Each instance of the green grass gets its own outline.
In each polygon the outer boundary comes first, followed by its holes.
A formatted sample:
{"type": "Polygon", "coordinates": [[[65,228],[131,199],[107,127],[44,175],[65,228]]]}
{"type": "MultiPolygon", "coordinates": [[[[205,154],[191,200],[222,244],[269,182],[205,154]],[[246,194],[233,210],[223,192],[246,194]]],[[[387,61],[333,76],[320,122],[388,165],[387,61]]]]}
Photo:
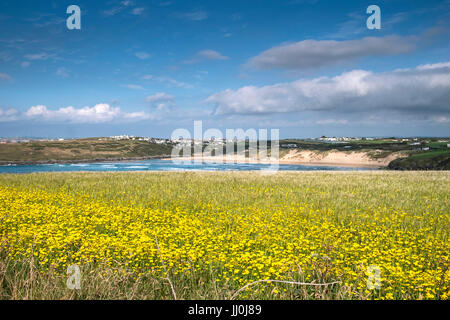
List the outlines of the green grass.
{"type": "Polygon", "coordinates": [[[365,209],[379,205],[405,208],[419,214],[424,210],[428,197],[434,199],[441,209],[448,206],[450,183],[450,172],[400,172],[374,171],[372,172],[281,172],[273,176],[263,176],[256,172],[216,173],[167,173],[163,172],[109,173],[39,173],[23,175],[8,174],[0,175],[0,185],[24,188],[40,189],[55,192],[64,187],[72,194],[88,194],[91,198],[106,201],[114,200],[127,205],[131,203],[144,206],[156,203],[160,204],[161,209],[169,208],[181,204],[194,209],[198,203],[205,201],[213,206],[241,205],[243,211],[248,206],[270,207],[282,205],[285,200],[289,203],[312,202],[339,209],[342,215],[352,211],[356,208],[365,209]],[[270,192],[269,197],[258,193],[256,197],[248,197],[246,191],[252,188],[268,188],[270,192]],[[282,192],[287,189],[291,191],[288,199],[282,192]]]}
{"type": "Polygon", "coordinates": [[[397,159],[393,161],[389,164],[389,168],[399,170],[450,170],[450,150],[440,150],[434,151],[422,152],[413,154],[406,158],[397,159]]]}
{"type": "Polygon", "coordinates": [[[450,143],[448,142],[431,142],[426,145],[428,146],[435,149],[448,149],[446,150],[450,149],[446,146],[450,143]]]}
{"type": "Polygon", "coordinates": [[[412,155],[408,158],[413,159],[420,159],[433,158],[439,156],[450,155],[450,150],[440,150],[438,151],[433,151],[415,154],[412,155]]]}

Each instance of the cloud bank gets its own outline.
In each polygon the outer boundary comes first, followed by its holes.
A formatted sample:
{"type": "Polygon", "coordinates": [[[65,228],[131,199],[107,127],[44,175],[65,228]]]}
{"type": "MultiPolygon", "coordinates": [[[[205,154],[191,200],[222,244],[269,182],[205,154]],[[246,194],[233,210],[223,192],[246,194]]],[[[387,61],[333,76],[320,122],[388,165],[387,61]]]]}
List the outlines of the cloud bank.
{"type": "Polygon", "coordinates": [[[413,69],[404,69],[381,73],[374,73],[363,70],[354,70],[335,77],[322,77],[311,79],[302,79],[292,82],[259,87],[253,86],[248,86],[235,90],[227,90],[211,95],[206,101],[215,105],[215,115],[234,114],[267,114],[295,112],[322,112],[353,113],[387,111],[392,111],[404,114],[429,115],[439,115],[447,118],[450,113],[450,62],[439,63],[419,66],[413,69]]]}
{"type": "MultiPolygon", "coordinates": [[[[33,106],[20,116],[22,120],[38,120],[62,122],[77,123],[94,123],[117,122],[125,122],[145,120],[151,118],[151,115],[144,112],[136,112],[128,113],[121,110],[120,107],[112,107],[107,104],[98,104],[92,107],[86,107],[78,109],[71,106],[54,110],[49,110],[46,106],[42,105],[33,106]]],[[[0,117],[2,117],[1,112],[0,117]]]]}
{"type": "Polygon", "coordinates": [[[327,40],[306,40],[294,43],[277,46],[263,52],[257,56],[252,58],[247,62],[246,66],[251,68],[260,70],[279,69],[309,69],[332,65],[359,58],[371,56],[394,55],[408,53],[415,49],[417,38],[413,37],[387,36],[385,37],[368,37],[360,39],[343,41],[327,40]]]}

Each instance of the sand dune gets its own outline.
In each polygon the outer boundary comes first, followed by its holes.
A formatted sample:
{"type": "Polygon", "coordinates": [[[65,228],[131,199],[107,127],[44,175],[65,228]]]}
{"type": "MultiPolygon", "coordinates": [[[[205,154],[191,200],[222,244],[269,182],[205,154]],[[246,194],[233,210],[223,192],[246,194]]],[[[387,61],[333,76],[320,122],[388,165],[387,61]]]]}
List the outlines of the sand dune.
{"type": "MultiPolygon", "coordinates": [[[[279,159],[279,164],[292,164],[315,165],[345,166],[358,167],[385,167],[392,161],[404,155],[400,152],[393,153],[386,157],[374,159],[366,152],[356,152],[350,151],[346,152],[334,150],[326,152],[322,152],[311,150],[304,150],[300,151],[296,150],[291,150],[290,152],[279,159]]],[[[270,163],[269,159],[246,158],[244,155],[224,155],[222,156],[197,156],[185,158],[189,160],[195,160],[207,162],[224,162],[247,163],[270,163]]],[[[164,159],[168,161],[172,159],[164,159]]]]}

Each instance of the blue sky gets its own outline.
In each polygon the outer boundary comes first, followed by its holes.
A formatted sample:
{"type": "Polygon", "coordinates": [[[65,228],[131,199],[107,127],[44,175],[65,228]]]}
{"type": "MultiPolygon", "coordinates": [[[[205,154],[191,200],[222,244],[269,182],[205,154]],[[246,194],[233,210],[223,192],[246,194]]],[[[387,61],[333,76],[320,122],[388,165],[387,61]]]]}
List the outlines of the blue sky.
{"type": "Polygon", "coordinates": [[[320,0],[252,1],[166,1],[117,0],[109,1],[13,1],[3,0],[0,4],[0,136],[77,137],[129,134],[160,137],[168,137],[175,128],[185,128],[192,131],[194,120],[203,120],[204,128],[278,128],[282,137],[343,136],[450,136],[450,1],[324,1],[320,0]],[[73,3],[81,8],[81,30],[68,30],[66,26],[66,8],[73,3]],[[366,8],[373,3],[381,8],[381,30],[368,30],[366,8]]]}

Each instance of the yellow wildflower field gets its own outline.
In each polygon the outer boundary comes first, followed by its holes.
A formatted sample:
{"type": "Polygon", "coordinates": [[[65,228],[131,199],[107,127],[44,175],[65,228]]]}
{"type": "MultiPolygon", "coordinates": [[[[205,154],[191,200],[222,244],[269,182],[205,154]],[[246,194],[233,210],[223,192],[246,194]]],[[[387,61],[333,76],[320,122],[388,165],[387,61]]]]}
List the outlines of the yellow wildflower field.
{"type": "Polygon", "coordinates": [[[55,173],[0,176],[0,298],[20,297],[21,288],[14,288],[8,279],[27,263],[32,263],[37,274],[35,288],[52,280],[54,293],[42,287],[35,298],[130,298],[173,299],[173,293],[166,278],[170,279],[177,297],[183,299],[384,299],[449,299],[450,283],[448,279],[450,172],[378,172],[283,172],[267,176],[252,172],[212,173],[55,173]],[[82,272],[82,290],[67,296],[65,284],[67,266],[77,264],[82,272]],[[237,293],[244,286],[257,280],[276,280],[329,285],[315,286],[273,282],[256,283],[237,293]],[[99,292],[100,288],[112,291],[108,293],[99,292]],[[110,281],[106,288],[99,284],[110,281]]]}

